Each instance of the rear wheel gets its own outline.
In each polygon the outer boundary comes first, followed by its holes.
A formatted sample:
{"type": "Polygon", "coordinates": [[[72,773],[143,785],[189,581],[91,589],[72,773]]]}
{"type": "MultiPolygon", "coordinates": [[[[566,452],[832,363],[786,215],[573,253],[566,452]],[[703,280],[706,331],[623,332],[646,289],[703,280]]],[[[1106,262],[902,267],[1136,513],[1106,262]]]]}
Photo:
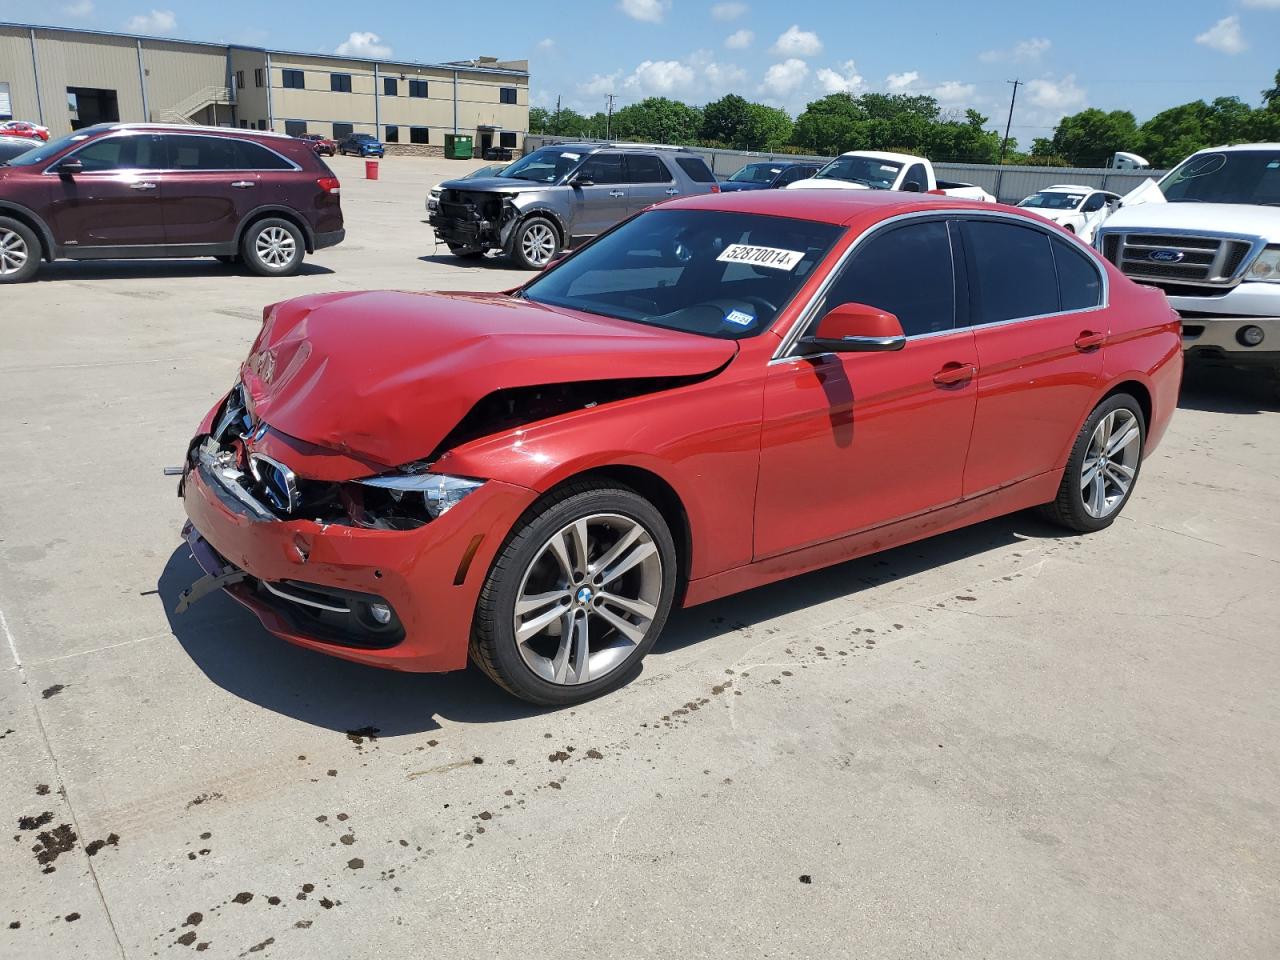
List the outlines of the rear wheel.
{"type": "Polygon", "coordinates": [[[1117,394],[1104,400],[1086,420],[1073,447],[1055,500],[1041,508],[1043,515],[1057,524],[1079,532],[1093,532],[1111,525],[1118,516],[1131,495],[1139,473],[1145,441],[1145,421],[1141,407],[1129,394],[1117,394]]]}
{"type": "Polygon", "coordinates": [[[251,225],[245,233],[241,243],[241,256],[252,271],[262,276],[289,276],[297,273],[301,265],[305,251],[305,241],[299,228],[294,224],[281,218],[266,218],[251,225]]]}
{"type": "Polygon", "coordinates": [[[545,706],[580,703],[619,686],[652,646],[666,622],[676,589],[675,545],[665,519],[651,503],[629,489],[603,484],[569,485],[526,513],[495,560],[477,604],[471,647],[472,660],[498,684],[522,699],[545,706]]]}
{"type": "Polygon", "coordinates": [[[37,271],[40,263],[41,249],[38,239],[32,229],[20,221],[0,216],[0,283],[17,283],[29,280],[37,271]]]}
{"type": "Polygon", "coordinates": [[[547,218],[534,216],[528,219],[518,226],[513,239],[512,254],[518,265],[528,270],[540,270],[555,257],[560,248],[559,234],[553,224],[547,218]]]}

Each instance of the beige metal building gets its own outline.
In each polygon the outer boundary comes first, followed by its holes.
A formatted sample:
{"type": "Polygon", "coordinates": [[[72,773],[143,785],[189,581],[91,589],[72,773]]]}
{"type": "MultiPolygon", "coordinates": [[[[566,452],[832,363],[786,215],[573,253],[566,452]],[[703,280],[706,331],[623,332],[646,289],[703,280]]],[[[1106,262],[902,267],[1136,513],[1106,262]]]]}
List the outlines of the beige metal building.
{"type": "Polygon", "coordinates": [[[291,134],[314,133],[340,138],[352,132],[373,134],[386,142],[388,152],[440,154],[446,133],[473,136],[477,156],[491,145],[520,150],[528,127],[528,61],[503,61],[493,58],[441,63],[372,60],[0,22],[0,119],[25,119],[49,127],[54,137],[102,121],[141,121],[239,126],[291,134]]]}

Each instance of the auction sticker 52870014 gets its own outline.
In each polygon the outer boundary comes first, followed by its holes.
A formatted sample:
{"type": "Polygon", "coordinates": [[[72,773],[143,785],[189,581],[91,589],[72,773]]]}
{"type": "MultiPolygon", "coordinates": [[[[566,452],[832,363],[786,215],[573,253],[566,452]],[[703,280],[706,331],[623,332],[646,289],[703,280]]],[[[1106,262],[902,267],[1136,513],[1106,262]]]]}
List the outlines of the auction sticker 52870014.
{"type": "Polygon", "coordinates": [[[803,252],[744,244],[731,244],[717,257],[717,261],[741,263],[791,272],[804,257],[803,252]]]}

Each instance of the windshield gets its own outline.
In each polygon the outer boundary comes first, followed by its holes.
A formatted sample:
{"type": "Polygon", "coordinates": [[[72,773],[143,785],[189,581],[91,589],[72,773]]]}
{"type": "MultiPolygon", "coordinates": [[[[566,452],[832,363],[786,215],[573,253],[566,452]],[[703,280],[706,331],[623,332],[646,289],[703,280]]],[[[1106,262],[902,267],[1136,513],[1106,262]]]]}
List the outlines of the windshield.
{"type": "Polygon", "coordinates": [[[753,163],[743,167],[728,178],[728,182],[770,184],[777,175],[782,172],[782,168],[776,165],[765,163],[753,163]]]}
{"type": "Polygon", "coordinates": [[[1197,154],[1180,165],[1158,184],[1168,202],[1199,202],[1266,205],[1280,206],[1280,150],[1242,150],[1225,152],[1197,154]]]}
{"type": "Polygon", "coordinates": [[[861,156],[850,156],[846,155],[835,158],[815,174],[814,179],[832,179],[853,182],[874,189],[891,189],[896,180],[902,165],[895,162],[882,160],[861,156]]]}
{"type": "Polygon", "coordinates": [[[90,130],[81,130],[36,146],[27,152],[8,161],[10,166],[27,166],[39,164],[51,158],[72,144],[81,142],[89,138],[92,134],[90,130]]]}
{"type": "Polygon", "coordinates": [[[722,339],[740,339],[766,331],[832,246],[843,228],[834,225],[779,217],[717,211],[654,209],[631,219],[525,286],[520,294],[531,301],[722,339]]]}
{"type": "Polygon", "coordinates": [[[1075,210],[1084,199],[1084,194],[1057,192],[1039,192],[1023,200],[1018,206],[1030,208],[1058,210],[1075,210]]]}
{"type": "Polygon", "coordinates": [[[541,183],[557,183],[581,162],[583,153],[552,147],[537,150],[519,159],[501,172],[501,176],[511,178],[541,183]]]}

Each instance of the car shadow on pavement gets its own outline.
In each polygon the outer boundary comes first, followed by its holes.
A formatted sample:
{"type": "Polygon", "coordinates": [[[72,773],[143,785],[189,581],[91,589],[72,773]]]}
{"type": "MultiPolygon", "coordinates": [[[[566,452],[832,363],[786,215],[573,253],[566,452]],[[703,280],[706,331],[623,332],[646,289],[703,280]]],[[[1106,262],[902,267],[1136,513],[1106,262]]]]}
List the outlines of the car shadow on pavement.
{"type": "MultiPolygon", "coordinates": [[[[194,662],[212,682],[236,696],[264,708],[316,726],[344,732],[376,727],[381,738],[439,729],[438,716],[460,723],[492,723],[553,712],[512,698],[473,667],[449,674],[410,674],[365,666],[297,647],[269,634],[249,611],[221,592],[210,595],[182,615],[172,613],[180,593],[203,574],[183,544],[172,553],[156,585],[174,636],[194,662]]],[[[1062,531],[1024,512],[846,563],[690,609],[675,611],[649,658],[653,662],[694,643],[723,641],[725,666],[732,663],[739,631],[819,604],[1025,541],[1064,535],[1062,531]]],[[[628,682],[643,673],[643,663],[628,682]]]]}
{"type": "Polygon", "coordinates": [[[1242,369],[1193,363],[1187,363],[1178,404],[1180,408],[1216,413],[1239,414],[1253,414],[1280,410],[1280,378],[1265,370],[1242,369]]]}
{"type": "Polygon", "coordinates": [[[446,674],[413,674],[371,667],[331,657],[287,643],[268,633],[253,614],[222,592],[213,593],[181,615],[173,613],[179,594],[203,574],[184,543],[171,555],[156,585],[175,639],[211,681],[236,696],[277,713],[317,726],[343,732],[375,727],[379,737],[391,737],[439,729],[438,716],[462,723],[498,722],[547,712],[504,693],[475,668],[446,674]]]}
{"type": "MultiPolygon", "coordinates": [[[[241,265],[225,265],[211,258],[199,258],[184,260],[133,260],[59,261],[43,265],[33,278],[35,282],[117,279],[126,280],[173,279],[184,277],[207,277],[213,275],[240,276],[258,280],[257,276],[241,265]]],[[[312,276],[334,274],[334,270],[315,263],[304,261],[295,276],[312,276]]],[[[275,278],[261,277],[266,280],[275,278]]]]}
{"type": "Polygon", "coordinates": [[[457,257],[441,244],[435,251],[418,257],[419,261],[427,264],[446,265],[464,269],[493,270],[510,273],[513,278],[513,286],[518,284],[526,276],[533,275],[534,271],[525,271],[518,268],[507,257],[485,255],[473,257],[457,257]]]}

